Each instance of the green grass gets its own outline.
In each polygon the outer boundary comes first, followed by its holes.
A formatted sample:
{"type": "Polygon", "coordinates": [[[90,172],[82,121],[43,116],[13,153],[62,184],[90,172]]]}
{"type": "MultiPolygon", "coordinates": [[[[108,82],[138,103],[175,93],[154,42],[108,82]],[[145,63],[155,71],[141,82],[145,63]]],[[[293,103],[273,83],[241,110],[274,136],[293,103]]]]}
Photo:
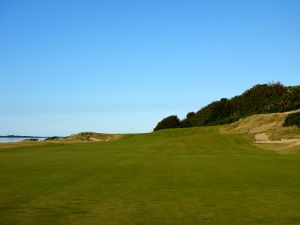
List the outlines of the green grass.
{"type": "Polygon", "coordinates": [[[236,134],[220,134],[217,127],[197,128],[165,130],[150,134],[130,135],[123,139],[111,142],[104,142],[69,144],[58,144],[11,148],[0,150],[0,224],[131,224],[176,224],[180,225],[195,224],[300,224],[300,154],[282,154],[257,148],[244,136],[236,134]]]}

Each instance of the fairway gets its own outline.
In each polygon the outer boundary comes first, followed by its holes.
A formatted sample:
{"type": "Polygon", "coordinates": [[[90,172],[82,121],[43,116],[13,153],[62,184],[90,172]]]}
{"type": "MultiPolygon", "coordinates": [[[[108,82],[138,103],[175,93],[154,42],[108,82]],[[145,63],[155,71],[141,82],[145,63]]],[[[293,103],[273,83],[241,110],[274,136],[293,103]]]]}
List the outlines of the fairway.
{"type": "Polygon", "coordinates": [[[200,128],[176,129],[164,130],[147,134],[128,135],[124,138],[116,141],[69,144],[56,144],[0,149],[0,224],[129,224],[165,224],[223,224],[300,224],[300,153],[283,154],[258,148],[245,136],[237,134],[221,134],[218,127],[204,127],[200,128]]]}

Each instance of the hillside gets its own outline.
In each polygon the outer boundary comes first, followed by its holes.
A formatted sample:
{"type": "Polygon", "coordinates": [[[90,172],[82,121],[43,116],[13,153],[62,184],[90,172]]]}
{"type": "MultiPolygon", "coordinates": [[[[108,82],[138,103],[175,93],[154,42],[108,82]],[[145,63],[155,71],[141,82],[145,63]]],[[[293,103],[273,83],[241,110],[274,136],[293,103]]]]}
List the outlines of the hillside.
{"type": "Polygon", "coordinates": [[[228,124],[237,121],[242,118],[256,114],[274,113],[279,112],[284,112],[299,109],[300,107],[300,86],[284,86],[279,83],[266,84],[256,85],[242,94],[230,99],[222,98],[221,100],[213,102],[195,113],[191,112],[187,114],[186,118],[180,121],[175,115],[166,118],[159,122],[154,129],[155,130],[170,128],[195,127],[200,126],[228,124]]]}
{"type": "MultiPolygon", "coordinates": [[[[254,115],[240,120],[231,124],[225,126],[220,129],[225,132],[234,133],[244,133],[249,134],[253,138],[256,143],[261,144],[281,144],[280,148],[288,148],[300,145],[300,131],[299,127],[295,126],[284,127],[283,125],[286,117],[290,114],[297,112],[300,112],[300,110],[291,111],[282,113],[260,114],[254,115]]],[[[277,150],[278,146],[272,146],[277,150]]]]}

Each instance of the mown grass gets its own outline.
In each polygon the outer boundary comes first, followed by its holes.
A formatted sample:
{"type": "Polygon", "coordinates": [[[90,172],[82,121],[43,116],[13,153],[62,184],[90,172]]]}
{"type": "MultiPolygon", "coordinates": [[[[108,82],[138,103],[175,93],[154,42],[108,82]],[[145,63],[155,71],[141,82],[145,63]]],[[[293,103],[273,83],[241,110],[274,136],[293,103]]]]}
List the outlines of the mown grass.
{"type": "Polygon", "coordinates": [[[218,127],[198,128],[164,130],[150,134],[130,135],[123,139],[111,142],[101,142],[70,144],[65,145],[59,144],[21,147],[0,150],[0,224],[168,224],[300,224],[300,154],[279,154],[275,152],[260,149],[244,136],[237,134],[219,134],[218,127]]]}

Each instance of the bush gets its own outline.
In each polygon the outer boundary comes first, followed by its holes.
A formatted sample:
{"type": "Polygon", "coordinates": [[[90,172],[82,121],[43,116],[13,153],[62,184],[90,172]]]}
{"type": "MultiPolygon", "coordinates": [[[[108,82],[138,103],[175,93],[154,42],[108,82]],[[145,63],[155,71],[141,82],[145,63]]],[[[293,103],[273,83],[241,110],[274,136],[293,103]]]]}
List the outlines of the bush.
{"type": "Polygon", "coordinates": [[[165,118],[157,124],[158,125],[154,128],[154,132],[155,131],[163,129],[174,128],[178,128],[180,126],[180,122],[179,118],[175,115],[173,115],[165,118]]]}
{"type": "Polygon", "coordinates": [[[189,112],[186,116],[187,120],[188,119],[192,118],[195,114],[195,112],[189,112]]]}
{"type": "Polygon", "coordinates": [[[289,114],[286,118],[284,122],[283,126],[290,126],[297,125],[300,129],[300,112],[297,113],[289,114]]]}
{"type": "Polygon", "coordinates": [[[49,141],[58,140],[61,138],[57,136],[52,136],[54,137],[49,137],[45,139],[45,141],[49,141]]]}
{"type": "Polygon", "coordinates": [[[178,127],[182,128],[185,128],[192,127],[192,125],[189,120],[185,119],[180,122],[180,126],[178,127]]]}

